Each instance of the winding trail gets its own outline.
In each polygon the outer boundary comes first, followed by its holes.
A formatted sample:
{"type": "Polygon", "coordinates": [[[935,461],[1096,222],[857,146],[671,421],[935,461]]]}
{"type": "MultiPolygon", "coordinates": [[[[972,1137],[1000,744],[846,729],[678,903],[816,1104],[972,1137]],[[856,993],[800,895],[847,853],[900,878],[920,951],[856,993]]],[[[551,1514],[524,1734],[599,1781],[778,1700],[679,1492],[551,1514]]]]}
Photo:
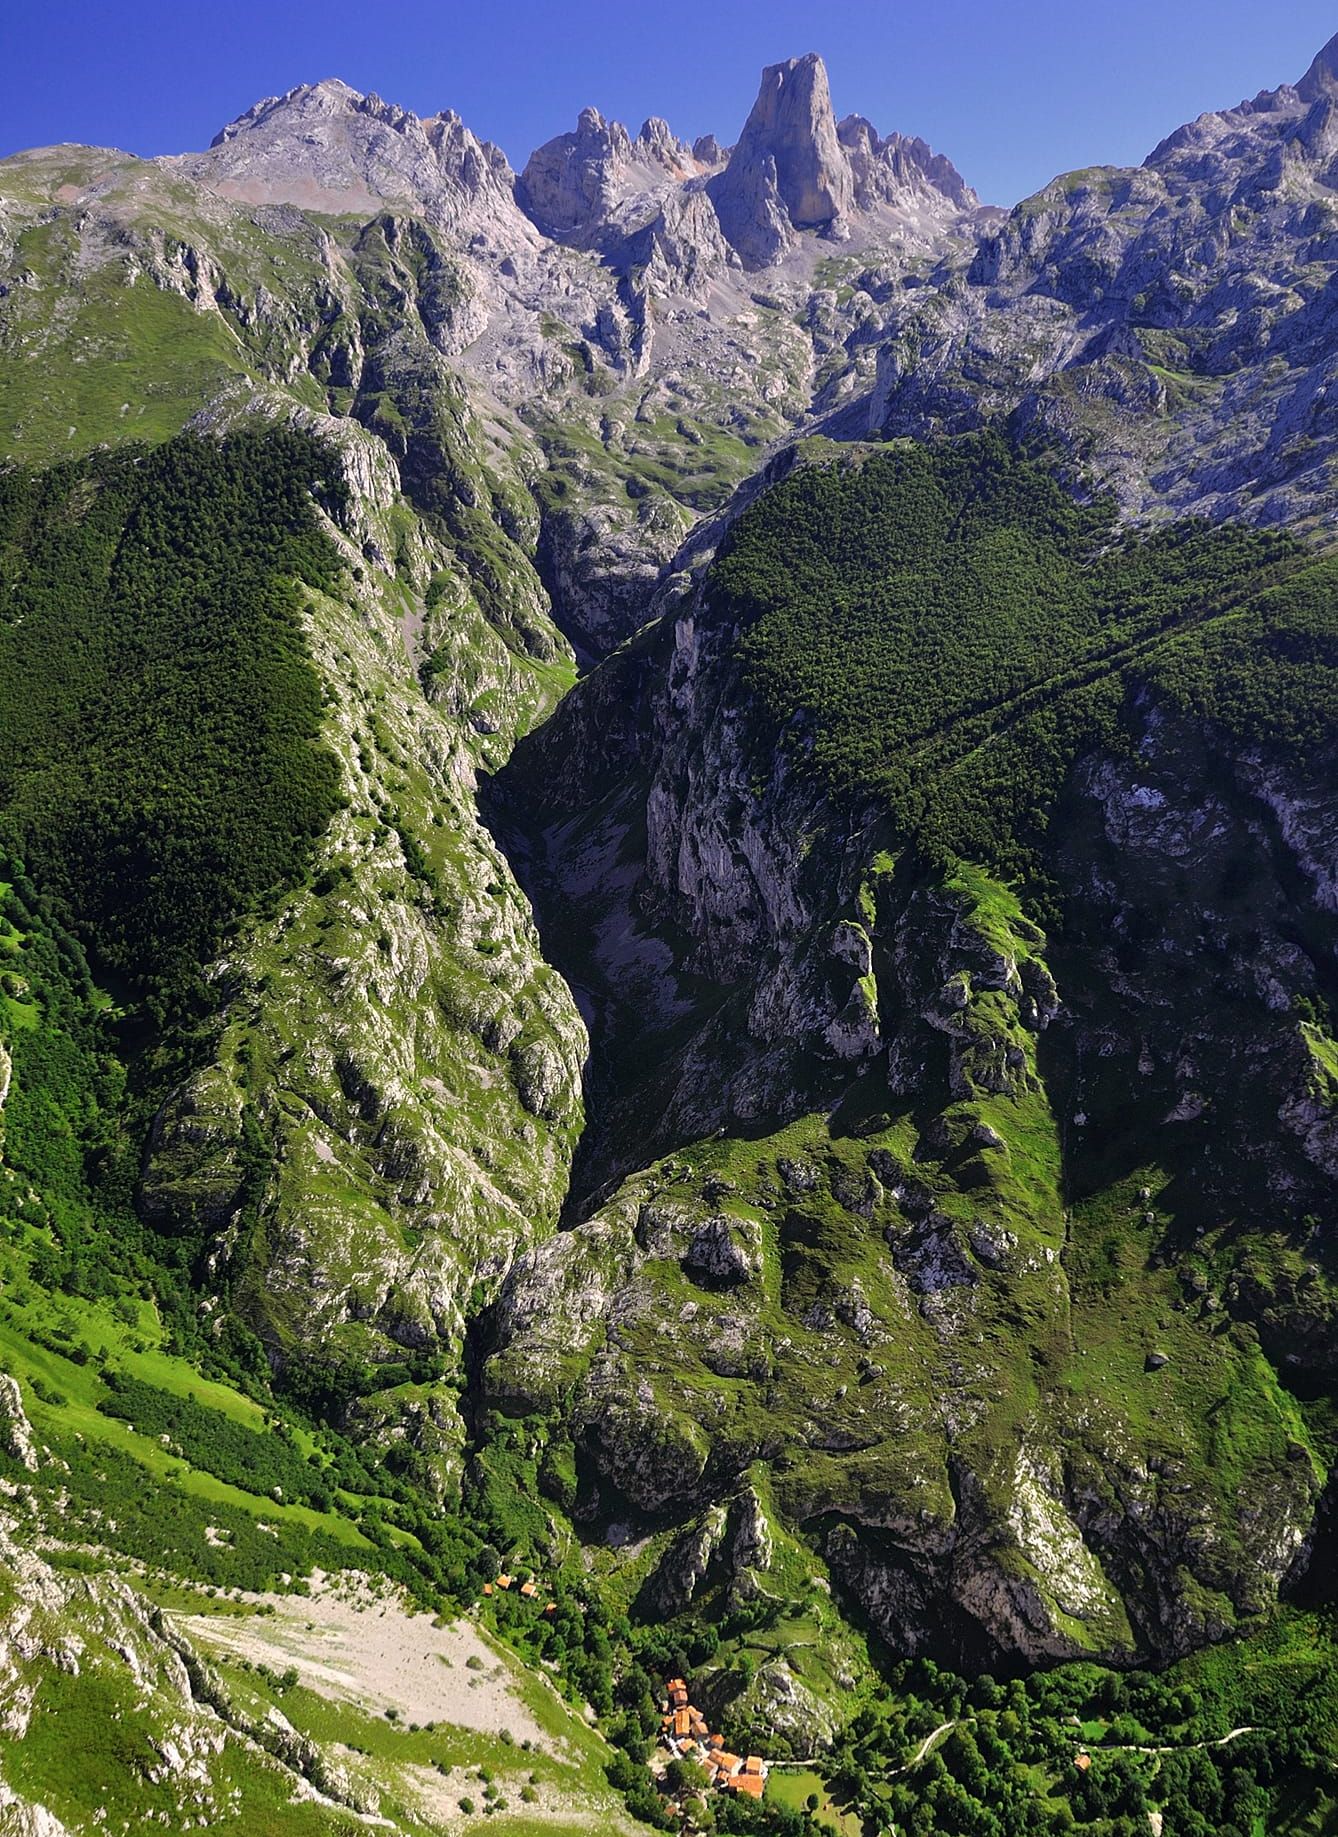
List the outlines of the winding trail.
{"type": "Polygon", "coordinates": [[[1151,1746],[1130,1744],[1110,1745],[1096,1744],[1095,1752],[1102,1753],[1133,1752],[1148,1755],[1159,1755],[1182,1752],[1200,1751],[1225,1747],[1244,1735],[1260,1731],[1256,1725],[1246,1725],[1234,1729],[1224,1736],[1190,1744],[1174,1744],[1163,1746],[1151,1746]]]}
{"type": "Polygon", "coordinates": [[[899,1777],[919,1767],[925,1760],[936,1743],[958,1726],[958,1721],[954,1719],[943,1723],[926,1737],[911,1760],[888,1776],[899,1777]]]}

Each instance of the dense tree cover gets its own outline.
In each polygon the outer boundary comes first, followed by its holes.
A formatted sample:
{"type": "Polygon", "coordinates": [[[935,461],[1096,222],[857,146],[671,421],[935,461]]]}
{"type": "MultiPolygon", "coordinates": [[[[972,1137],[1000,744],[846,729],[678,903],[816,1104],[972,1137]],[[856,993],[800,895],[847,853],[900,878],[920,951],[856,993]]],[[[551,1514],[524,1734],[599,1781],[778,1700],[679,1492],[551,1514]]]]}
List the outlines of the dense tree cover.
{"type": "Polygon", "coordinates": [[[244,911],[300,875],[309,849],[335,809],[338,780],[335,756],[318,741],[322,694],[301,633],[299,579],[324,590],[335,586],[339,557],[315,520],[313,494],[337,508],[345,492],[332,455],[305,434],[271,429],[218,442],[184,436],[147,455],[118,450],[44,473],[0,472],[0,838],[44,889],[58,897],[102,965],[147,1001],[160,1022],[190,1009],[201,972],[244,911]]]}
{"type": "Polygon", "coordinates": [[[98,1404],[103,1413],[129,1422],[142,1434],[168,1440],[192,1466],[250,1492],[309,1502],[316,1493],[323,1508],[329,1505],[329,1494],[319,1475],[293,1443],[282,1421],[263,1432],[248,1428],[192,1399],[159,1389],[125,1372],[110,1370],[105,1375],[109,1394],[98,1404]]]}
{"type": "MultiPolygon", "coordinates": [[[[118,1125],[125,1075],[112,1045],[84,953],[48,900],[0,856],[0,967],[0,1038],[11,1059],[12,1080],[3,1116],[3,1162],[22,1181],[23,1193],[6,1195],[21,1220],[51,1232],[40,1270],[46,1286],[89,1298],[114,1291],[117,1274],[126,1270],[140,1233],[128,1201],[135,1158],[118,1125]],[[104,1189],[104,1214],[117,1216],[119,1251],[109,1256],[96,1221],[89,1188],[95,1181],[104,1189]]],[[[7,1198],[0,1187],[0,1210],[7,1198]]]]}
{"type": "Polygon", "coordinates": [[[1166,1837],[1203,1837],[1284,1828],[1283,1808],[1296,1831],[1328,1829],[1338,1785],[1338,1681],[1333,1668],[1335,1625],[1329,1615],[1291,1615],[1248,1643],[1215,1650],[1160,1673],[1115,1674],[1082,1663],[1002,1683],[986,1676],[969,1683],[922,1660],[895,1666],[886,1698],[864,1707],[843,1732],[824,1771],[837,1800],[862,1812],[866,1830],[893,1827],[911,1837],[1029,1837],[1030,1833],[1085,1831],[1096,1837],[1142,1836],[1157,1812],[1166,1837]],[[954,1725],[922,1761],[913,1764],[922,1742],[948,1720],[954,1725]]]}
{"type": "Polygon", "coordinates": [[[1045,471],[1016,457],[999,437],[987,433],[941,448],[908,447],[800,470],[767,493],[739,519],[710,576],[709,595],[717,615],[736,623],[742,673],[777,734],[837,791],[884,802],[900,832],[935,858],[964,855],[1014,873],[1032,869],[1053,803],[1076,756],[1097,742],[1116,744],[1130,696],[1149,687],[1251,739],[1304,745],[1338,720],[1338,565],[1314,561],[1285,533],[1185,522],[1144,537],[1117,539],[1109,502],[1079,505],[1045,471]]]}

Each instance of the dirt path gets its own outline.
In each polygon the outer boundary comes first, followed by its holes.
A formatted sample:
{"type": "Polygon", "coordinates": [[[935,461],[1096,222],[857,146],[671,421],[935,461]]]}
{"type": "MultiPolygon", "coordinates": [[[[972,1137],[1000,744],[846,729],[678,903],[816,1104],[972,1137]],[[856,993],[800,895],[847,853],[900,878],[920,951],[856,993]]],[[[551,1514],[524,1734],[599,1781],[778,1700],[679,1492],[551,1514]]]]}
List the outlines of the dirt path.
{"type": "Polygon", "coordinates": [[[959,1725],[955,1719],[943,1723],[926,1737],[911,1760],[888,1777],[897,1777],[913,1770],[923,1763],[936,1743],[959,1725]]]}
{"type": "Polygon", "coordinates": [[[1225,1747],[1244,1735],[1259,1731],[1255,1725],[1247,1725],[1232,1730],[1225,1736],[1190,1744],[1174,1744],[1163,1746],[1151,1746],[1127,1744],[1112,1746],[1097,1745],[1096,1752],[1134,1752],[1146,1755],[1161,1755],[1174,1753],[1198,1751],[1225,1747]]]}
{"type": "MultiPolygon", "coordinates": [[[[888,1778],[900,1777],[914,1770],[922,1764],[938,1741],[958,1726],[958,1720],[950,1720],[943,1723],[926,1736],[911,1759],[888,1774],[888,1778]]],[[[812,1769],[816,1763],[811,1759],[795,1760],[778,1760],[770,1762],[770,1767],[774,1770],[779,1768],[812,1769]]]]}
{"type": "Polygon", "coordinates": [[[305,1597],[266,1597],[274,1614],[237,1619],[208,1615],[179,1617],[182,1629],[199,1647],[283,1670],[294,1666],[304,1685],[354,1703],[373,1715],[393,1708],[405,1722],[443,1722],[488,1734],[508,1730],[518,1741],[528,1738],[545,1748],[552,1746],[519,1695],[509,1662],[466,1621],[437,1628],[428,1614],[412,1613],[395,1599],[349,1599],[329,1592],[305,1597]]]}

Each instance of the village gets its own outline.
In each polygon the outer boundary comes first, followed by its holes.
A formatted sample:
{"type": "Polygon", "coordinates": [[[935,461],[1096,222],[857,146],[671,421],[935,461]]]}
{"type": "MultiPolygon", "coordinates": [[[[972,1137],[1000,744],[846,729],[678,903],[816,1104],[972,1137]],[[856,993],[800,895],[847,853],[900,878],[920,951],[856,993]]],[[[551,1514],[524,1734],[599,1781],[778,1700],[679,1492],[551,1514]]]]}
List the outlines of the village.
{"type": "MultiPolygon", "coordinates": [[[[723,1736],[712,1732],[703,1713],[691,1702],[687,1682],[680,1676],[668,1680],[665,1697],[661,1701],[661,1740],[670,1757],[702,1766],[708,1783],[721,1790],[754,1799],[762,1799],[769,1770],[767,1761],[758,1755],[741,1756],[727,1750],[723,1736]]],[[[502,1571],[493,1583],[485,1583],[481,1591],[484,1598],[513,1593],[524,1600],[538,1602],[544,1594],[532,1575],[521,1581],[516,1573],[502,1571]]],[[[556,1611],[556,1601],[546,1598],[541,1613],[551,1617],[556,1611]]]]}
{"type": "Polygon", "coordinates": [[[691,1703],[685,1680],[680,1677],[669,1680],[661,1718],[662,1739],[673,1757],[703,1765],[709,1782],[721,1789],[755,1799],[763,1797],[769,1769],[765,1760],[756,1754],[743,1758],[726,1750],[722,1735],[710,1732],[705,1716],[691,1703]]]}

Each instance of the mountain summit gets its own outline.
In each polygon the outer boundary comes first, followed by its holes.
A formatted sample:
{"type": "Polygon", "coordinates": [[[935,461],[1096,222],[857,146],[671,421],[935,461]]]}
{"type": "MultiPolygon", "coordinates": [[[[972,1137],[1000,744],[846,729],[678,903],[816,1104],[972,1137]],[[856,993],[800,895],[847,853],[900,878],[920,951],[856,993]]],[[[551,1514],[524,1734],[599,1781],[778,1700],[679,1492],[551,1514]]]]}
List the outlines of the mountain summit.
{"type": "Polygon", "coordinates": [[[738,202],[755,195],[758,172],[771,162],[774,194],[795,229],[828,229],[850,209],[854,197],[850,171],[838,137],[825,64],[816,53],[766,68],[757,97],[716,193],[724,221],[728,224],[738,202]]]}
{"type": "Polygon", "coordinates": [[[1338,95],[1338,33],[1319,52],[1304,76],[1296,86],[1298,95],[1308,103],[1327,97],[1338,95]]]}
{"type": "Polygon", "coordinates": [[[477,229],[522,249],[536,239],[514,201],[514,173],[501,149],[476,137],[453,110],[422,119],[372,93],[363,94],[339,79],[326,79],[259,101],[223,128],[206,152],[169,157],[159,163],[197,180],[225,197],[253,204],[288,204],[325,213],[371,213],[387,202],[411,205],[452,229],[477,229]]]}
{"type": "Polygon", "coordinates": [[[815,52],[764,69],[758,96],[725,169],[708,187],[726,236],[748,267],[764,267],[784,257],[802,231],[840,242],[869,227],[871,213],[891,213],[905,226],[945,225],[952,213],[976,210],[980,202],[950,162],[934,155],[924,142],[894,134],[884,139],[860,116],[836,122],[825,63],[815,52]]]}

